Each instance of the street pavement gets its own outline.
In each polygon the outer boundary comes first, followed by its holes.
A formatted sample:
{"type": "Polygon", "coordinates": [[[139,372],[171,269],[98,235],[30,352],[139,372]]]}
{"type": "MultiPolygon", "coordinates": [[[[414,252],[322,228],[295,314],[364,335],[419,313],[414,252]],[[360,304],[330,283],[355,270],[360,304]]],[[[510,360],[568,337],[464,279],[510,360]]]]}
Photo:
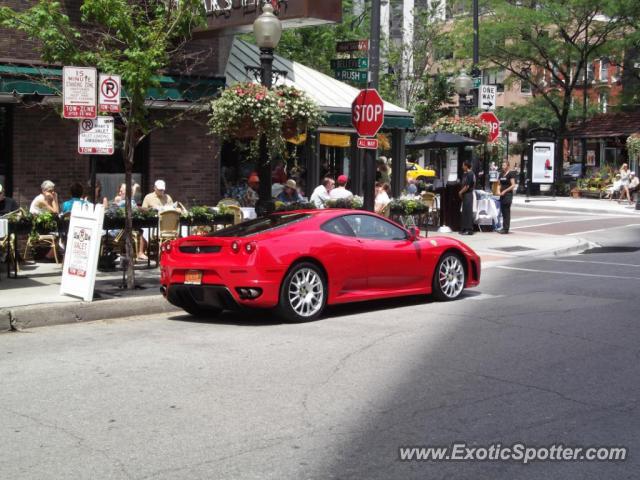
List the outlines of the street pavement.
{"type": "MultiPolygon", "coordinates": [[[[176,312],[27,330],[0,336],[0,478],[23,479],[392,479],[635,479],[639,470],[640,418],[637,413],[640,396],[640,357],[636,299],[640,278],[639,227],[616,226],[606,232],[580,234],[593,246],[581,254],[519,257],[510,262],[497,262],[483,270],[482,284],[454,302],[442,303],[419,297],[334,307],[318,322],[283,325],[267,314],[226,313],[216,320],[200,321],[176,312]],[[533,446],[624,446],[630,450],[625,462],[534,462],[528,465],[498,461],[400,462],[399,447],[442,446],[465,441],[469,446],[509,445],[520,442],[533,446]]],[[[534,231],[541,219],[516,221],[534,231]]],[[[511,237],[520,242],[518,231],[511,237]]]]}

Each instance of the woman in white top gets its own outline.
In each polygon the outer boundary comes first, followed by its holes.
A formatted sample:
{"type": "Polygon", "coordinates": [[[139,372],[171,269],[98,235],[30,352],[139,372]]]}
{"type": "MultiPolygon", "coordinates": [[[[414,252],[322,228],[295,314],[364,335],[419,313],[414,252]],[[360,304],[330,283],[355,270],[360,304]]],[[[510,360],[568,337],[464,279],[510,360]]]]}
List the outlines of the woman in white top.
{"type": "Polygon", "coordinates": [[[50,212],[54,214],[59,214],[60,212],[57,194],[55,191],[55,184],[49,180],[45,180],[41,185],[41,193],[35,197],[31,203],[29,210],[30,213],[35,215],[47,212],[50,212]]]}
{"type": "Polygon", "coordinates": [[[374,207],[375,213],[382,214],[387,204],[389,204],[391,201],[390,197],[391,191],[390,185],[387,183],[383,183],[377,190],[374,207]]]}
{"type": "Polygon", "coordinates": [[[631,203],[630,190],[629,192],[630,175],[630,171],[627,163],[623,163],[620,169],[621,192],[620,197],[620,201],[624,200],[625,195],[629,203],[631,203]]]}

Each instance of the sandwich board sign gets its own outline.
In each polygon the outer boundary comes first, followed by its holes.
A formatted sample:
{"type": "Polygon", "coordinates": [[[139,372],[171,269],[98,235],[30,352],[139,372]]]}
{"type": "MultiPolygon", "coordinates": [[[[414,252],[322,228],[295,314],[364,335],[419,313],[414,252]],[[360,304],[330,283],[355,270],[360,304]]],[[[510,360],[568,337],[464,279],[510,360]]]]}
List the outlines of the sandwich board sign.
{"type": "Polygon", "coordinates": [[[104,215],[104,208],[102,204],[96,204],[76,202],[72,207],[66,247],[60,291],[61,295],[70,295],[80,297],[89,302],[93,300],[93,295],[101,240],[104,215]]]}
{"type": "Polygon", "coordinates": [[[97,73],[96,68],[90,67],[81,67],[65,66],[63,69],[63,117],[69,119],[95,118],[97,115],[97,98],[96,89],[97,73]]]}
{"type": "Polygon", "coordinates": [[[99,77],[98,100],[98,108],[99,112],[108,113],[116,113],[120,112],[121,84],[121,77],[118,75],[109,75],[100,73],[99,77]]]}

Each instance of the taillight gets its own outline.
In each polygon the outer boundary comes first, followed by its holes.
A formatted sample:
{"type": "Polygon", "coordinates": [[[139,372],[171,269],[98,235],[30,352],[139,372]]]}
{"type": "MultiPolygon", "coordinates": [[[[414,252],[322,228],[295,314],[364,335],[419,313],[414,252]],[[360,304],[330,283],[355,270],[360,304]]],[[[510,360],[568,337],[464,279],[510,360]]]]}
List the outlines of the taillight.
{"type": "Polygon", "coordinates": [[[251,253],[256,250],[256,245],[254,242],[250,242],[246,244],[245,245],[245,250],[247,253],[251,253]]]}
{"type": "Polygon", "coordinates": [[[167,242],[162,243],[161,248],[161,252],[170,252],[172,248],[172,243],[171,241],[167,241],[167,242]]]}
{"type": "Polygon", "coordinates": [[[237,241],[233,241],[231,244],[231,250],[235,253],[239,253],[240,249],[240,243],[237,241]]]}

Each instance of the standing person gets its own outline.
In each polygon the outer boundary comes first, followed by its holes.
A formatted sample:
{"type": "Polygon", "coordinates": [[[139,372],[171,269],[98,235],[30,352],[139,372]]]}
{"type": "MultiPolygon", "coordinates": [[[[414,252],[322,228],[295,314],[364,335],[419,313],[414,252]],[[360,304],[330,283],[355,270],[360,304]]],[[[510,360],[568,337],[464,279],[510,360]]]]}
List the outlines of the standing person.
{"type": "Polygon", "coordinates": [[[170,195],[165,192],[166,186],[165,181],[160,179],[155,181],[154,186],[154,191],[146,195],[143,200],[142,207],[144,209],[149,209],[151,208],[159,210],[163,208],[170,207],[173,205],[173,201],[170,195]]]}
{"type": "Polygon", "coordinates": [[[382,183],[379,188],[376,192],[374,203],[374,209],[375,213],[382,214],[385,208],[391,201],[391,189],[389,183],[382,183]]]}
{"type": "Polygon", "coordinates": [[[46,212],[50,212],[54,214],[59,214],[60,212],[57,193],[55,191],[55,184],[49,180],[45,180],[41,185],[41,193],[34,198],[30,205],[29,212],[35,215],[46,212]]]}
{"type": "Polygon", "coordinates": [[[516,172],[510,169],[510,165],[508,161],[504,161],[502,164],[502,171],[499,180],[499,185],[500,207],[503,220],[502,225],[502,229],[497,232],[503,234],[509,234],[511,212],[510,211],[513,198],[513,193],[517,186],[516,182],[517,174],[516,172]]]}
{"type": "Polygon", "coordinates": [[[6,196],[4,188],[2,184],[0,184],[0,216],[16,210],[19,208],[17,202],[11,198],[6,196]]]}
{"type": "Polygon", "coordinates": [[[314,204],[316,208],[321,209],[326,207],[326,201],[330,199],[330,193],[335,185],[335,181],[329,177],[325,177],[322,182],[322,184],[315,188],[310,198],[310,202],[314,204]]]}
{"type": "Polygon", "coordinates": [[[462,187],[458,194],[462,202],[462,214],[460,235],[473,235],[473,199],[475,184],[475,175],[473,172],[471,164],[469,161],[464,161],[462,167],[463,171],[462,182],[462,187]]]}
{"type": "Polygon", "coordinates": [[[348,182],[348,178],[345,174],[338,176],[336,183],[338,186],[330,191],[330,199],[344,199],[353,197],[353,193],[345,188],[348,182]]]}
{"type": "Polygon", "coordinates": [[[631,198],[629,188],[631,173],[628,167],[628,163],[623,163],[621,167],[619,172],[620,176],[621,186],[620,201],[624,200],[625,195],[629,203],[631,203],[631,198]]]}

